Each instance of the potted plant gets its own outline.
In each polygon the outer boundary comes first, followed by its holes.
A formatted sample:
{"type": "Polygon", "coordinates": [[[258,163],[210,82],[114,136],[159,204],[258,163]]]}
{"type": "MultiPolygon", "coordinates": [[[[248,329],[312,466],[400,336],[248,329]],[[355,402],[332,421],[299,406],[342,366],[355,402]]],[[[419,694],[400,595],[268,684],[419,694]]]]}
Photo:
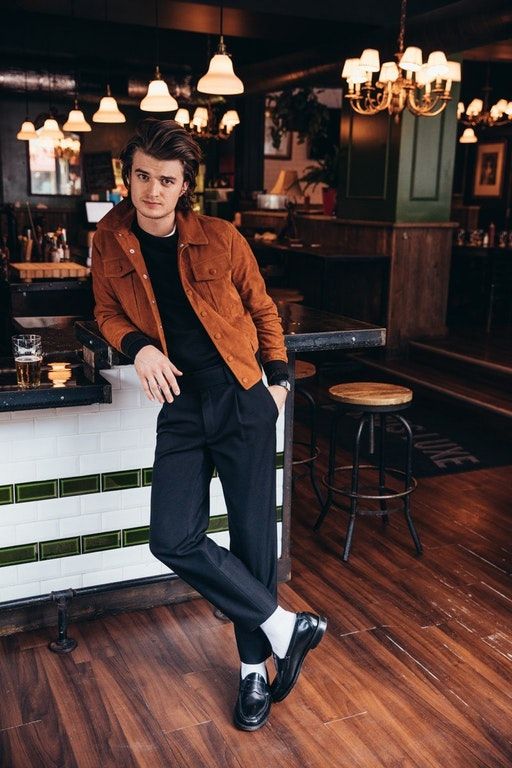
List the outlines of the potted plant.
{"type": "Polygon", "coordinates": [[[298,89],[285,90],[280,93],[269,96],[267,102],[267,109],[272,121],[271,133],[273,145],[277,150],[280,146],[283,135],[291,131],[296,131],[298,135],[298,142],[302,143],[307,139],[312,140],[319,137],[326,137],[329,123],[329,109],[319,101],[315,91],[311,88],[298,89]]]}
{"type": "Polygon", "coordinates": [[[329,152],[315,164],[307,166],[303,175],[299,180],[305,182],[304,192],[310,185],[314,188],[319,184],[325,184],[322,190],[324,215],[334,215],[336,210],[336,196],[341,177],[341,166],[342,152],[339,146],[333,146],[331,151],[329,152]]]}

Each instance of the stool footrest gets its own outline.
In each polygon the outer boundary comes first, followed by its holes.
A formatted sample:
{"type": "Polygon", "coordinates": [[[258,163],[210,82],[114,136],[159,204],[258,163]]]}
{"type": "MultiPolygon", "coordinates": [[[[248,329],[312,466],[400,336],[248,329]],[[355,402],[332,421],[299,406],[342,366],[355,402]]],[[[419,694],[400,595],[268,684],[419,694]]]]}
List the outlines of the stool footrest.
{"type": "MultiPolygon", "coordinates": [[[[411,476],[411,485],[403,490],[384,494],[380,493],[376,494],[367,494],[359,492],[353,492],[346,487],[341,487],[328,483],[329,476],[325,475],[322,479],[323,485],[334,492],[350,498],[371,500],[382,501],[402,498],[411,494],[417,488],[417,479],[411,476]]],[[[385,468],[385,473],[392,476],[406,477],[406,472],[392,468],[385,468]]],[[[335,468],[333,472],[352,471],[354,465],[344,465],[335,468]]],[[[358,469],[369,469],[367,470],[378,472],[380,468],[367,464],[360,464],[358,469]]],[[[391,490],[387,488],[384,490],[391,490]]]]}

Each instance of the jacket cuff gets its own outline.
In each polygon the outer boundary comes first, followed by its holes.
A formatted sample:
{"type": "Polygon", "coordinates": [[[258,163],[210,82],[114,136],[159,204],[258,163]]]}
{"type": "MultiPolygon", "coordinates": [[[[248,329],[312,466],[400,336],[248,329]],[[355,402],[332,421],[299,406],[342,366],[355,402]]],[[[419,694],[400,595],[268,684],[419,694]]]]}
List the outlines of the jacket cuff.
{"type": "Polygon", "coordinates": [[[133,362],[134,359],[137,354],[144,346],[153,344],[153,341],[142,333],[138,331],[126,333],[121,342],[121,352],[133,362]]]}
{"type": "Polygon", "coordinates": [[[273,360],[265,363],[263,366],[267,379],[269,385],[272,385],[274,382],[282,380],[289,380],[288,366],[286,362],[281,360],[273,360]]]}

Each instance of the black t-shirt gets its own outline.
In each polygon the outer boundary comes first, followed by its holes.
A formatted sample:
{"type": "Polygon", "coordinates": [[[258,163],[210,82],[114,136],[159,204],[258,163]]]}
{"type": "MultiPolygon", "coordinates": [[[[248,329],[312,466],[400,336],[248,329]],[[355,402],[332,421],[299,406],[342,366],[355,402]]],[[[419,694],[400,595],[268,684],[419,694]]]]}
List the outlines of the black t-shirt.
{"type": "MultiPolygon", "coordinates": [[[[183,372],[195,371],[221,363],[222,359],[192,307],[184,291],[178,270],[177,257],[178,233],[165,237],[154,236],[142,230],[134,218],[132,230],[139,241],[142,253],[152,285],[161,318],[170,360],[183,372]]],[[[124,337],[122,347],[133,356],[149,341],[145,335],[132,333],[124,337]]]]}

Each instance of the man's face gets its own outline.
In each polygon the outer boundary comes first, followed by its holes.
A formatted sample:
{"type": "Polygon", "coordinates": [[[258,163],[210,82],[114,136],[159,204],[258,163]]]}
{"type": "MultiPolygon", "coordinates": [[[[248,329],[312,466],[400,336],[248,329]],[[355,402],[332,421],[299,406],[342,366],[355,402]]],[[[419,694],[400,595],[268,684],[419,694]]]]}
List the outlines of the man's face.
{"type": "Polygon", "coordinates": [[[132,203],[139,214],[149,219],[162,219],[173,215],[180,195],[187,189],[188,184],[184,179],[182,162],[178,160],[158,160],[138,149],[134,152],[130,178],[130,194],[132,203]]]}

